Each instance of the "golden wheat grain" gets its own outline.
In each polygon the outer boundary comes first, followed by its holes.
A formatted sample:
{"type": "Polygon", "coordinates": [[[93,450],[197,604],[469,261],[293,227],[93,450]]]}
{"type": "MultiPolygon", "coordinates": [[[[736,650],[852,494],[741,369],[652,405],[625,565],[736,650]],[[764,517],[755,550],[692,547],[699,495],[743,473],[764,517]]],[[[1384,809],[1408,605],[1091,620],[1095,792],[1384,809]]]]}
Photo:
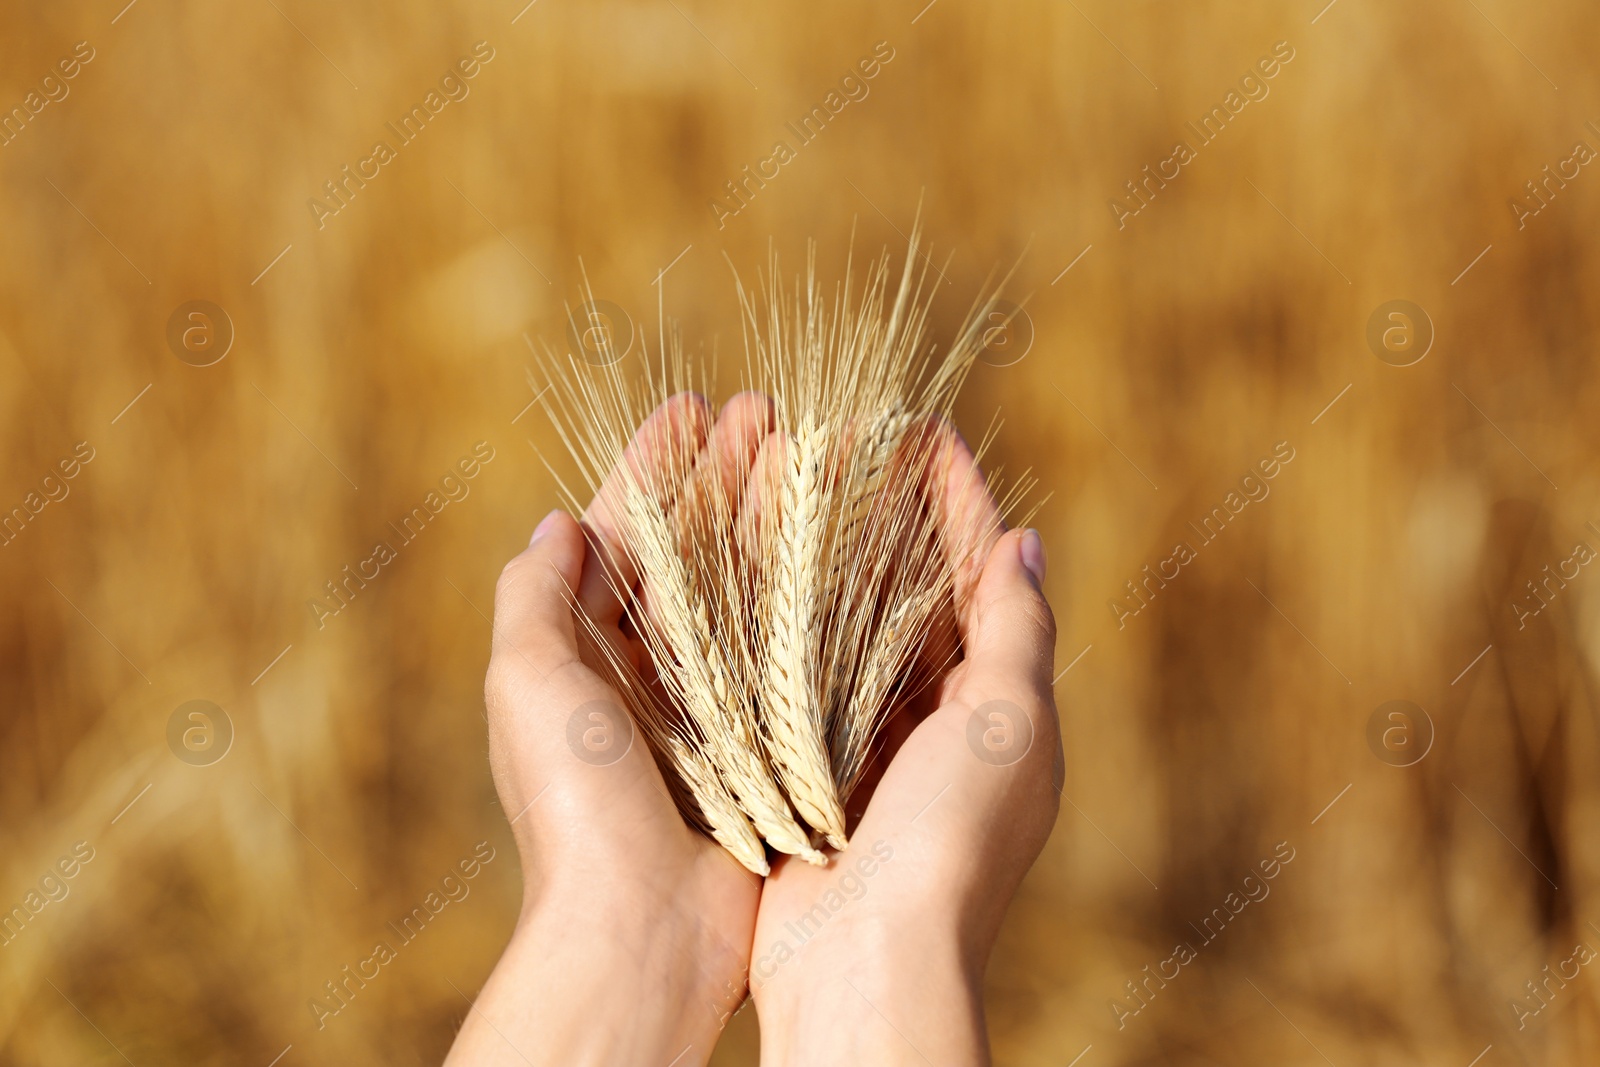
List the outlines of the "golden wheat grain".
{"type": "Polygon", "coordinates": [[[889,455],[872,457],[883,469],[865,476],[872,484],[872,496],[858,534],[851,539],[846,555],[850,562],[831,607],[829,738],[836,784],[842,798],[847,799],[861,776],[875,735],[894,708],[889,698],[920,645],[934,607],[942,601],[947,584],[927,484],[928,452],[934,439],[928,433],[906,435],[910,419],[894,416],[880,421],[902,446],[889,455]]]}
{"type": "MultiPolygon", "coordinates": [[[[616,361],[586,372],[574,359],[551,369],[553,419],[596,492],[612,471],[621,475],[609,498],[625,548],[641,576],[639,589],[614,589],[649,652],[672,709],[660,743],[702,813],[731,801],[773,848],[823,863],[800,819],[839,849],[847,847],[843,799],[854,787],[925,635],[933,606],[961,593],[936,528],[940,510],[925,481],[956,393],[974,361],[993,298],[977,302],[955,342],[941,353],[925,342],[931,259],[919,252],[917,230],[895,285],[887,252],[868,265],[858,299],[851,267],[829,301],[818,287],[813,248],[802,280],[786,289],[773,271],[762,278],[762,308],[735,278],[743,314],[746,368],[776,403],[780,460],[769,485],[764,468],[751,474],[758,504],[752,517],[722,483],[715,445],[689,438],[684,424],[699,416],[676,409],[663,420],[669,439],[645,442],[646,477],[636,479],[629,457],[645,434],[646,416],[690,384],[681,348],[664,330],[657,357],[642,356],[643,375],[630,382],[616,361]]],[[[750,842],[724,812],[721,832],[748,862],[750,842]]]]}
{"type": "Polygon", "coordinates": [[[750,871],[763,877],[771,872],[761,841],[751,821],[725,787],[721,777],[708,760],[704,752],[673,734],[668,742],[674,766],[685,781],[708,824],[711,835],[750,871]]]}
{"type": "Polygon", "coordinates": [[[836,548],[832,553],[827,599],[833,601],[838,591],[839,576],[850,566],[849,551],[860,543],[868,515],[890,469],[890,462],[912,420],[911,414],[896,407],[871,413],[862,431],[840,450],[850,454],[841,476],[842,483],[836,531],[833,536],[836,548]]]}
{"type": "Polygon", "coordinates": [[[806,411],[788,441],[771,559],[766,683],[762,689],[765,735],[773,760],[791,800],[802,817],[836,848],[846,847],[845,818],[832,778],[824,735],[823,707],[819,692],[819,596],[828,502],[825,466],[825,429],[816,413],[806,411]]]}
{"type": "Polygon", "coordinates": [[[825,864],[825,855],[813,848],[779,787],[758,733],[756,698],[746,635],[753,615],[736,535],[738,497],[726,488],[713,441],[709,439],[686,491],[680,498],[671,525],[684,567],[674,603],[681,601],[694,625],[686,631],[673,620],[678,642],[697,640],[704,658],[711,699],[707,707],[718,715],[711,735],[717,748],[719,768],[758,830],[778,851],[799,855],[811,864],[825,864]]]}
{"type": "Polygon", "coordinates": [[[828,549],[828,574],[823,599],[831,623],[824,638],[826,678],[824,721],[830,728],[844,706],[851,675],[856,665],[856,648],[865,636],[858,628],[839,624],[841,618],[868,616],[861,622],[875,623],[876,611],[851,611],[846,605],[869,607],[876,604],[880,593],[881,563],[870,550],[868,518],[884,504],[881,493],[896,450],[912,417],[897,407],[874,414],[851,440],[838,442],[839,451],[845,456],[839,476],[840,487],[837,514],[828,549]]]}
{"type": "Polygon", "coordinates": [[[571,359],[566,366],[547,360],[547,374],[558,386],[546,406],[595,493],[612,475],[615,516],[628,554],[643,578],[640,591],[614,587],[656,664],[659,679],[694,729],[689,734],[749,819],[776,850],[801,856],[814,865],[827,862],[795,819],[776,781],[755,733],[752,688],[748,681],[733,675],[725,642],[739,624],[723,615],[738,613],[724,599],[708,598],[692,575],[708,568],[694,556],[696,543],[724,544],[731,539],[732,518],[713,509],[711,534],[707,538],[679,537],[679,531],[695,526],[670,515],[677,491],[687,483],[699,451],[691,443],[672,439],[672,420],[645,446],[658,452],[656,484],[643,485],[626,452],[646,416],[687,384],[680,352],[674,344],[638,389],[630,388],[612,364],[601,372],[602,383],[571,359]]]}
{"type": "Polygon", "coordinates": [[[649,607],[639,627],[658,662],[675,663],[677,670],[663,672],[663,681],[676,690],[686,712],[699,729],[715,765],[742,809],[767,841],[778,851],[799,855],[813,863],[826,862],[798,825],[762,758],[761,750],[738,705],[744,698],[730,673],[729,661],[705,603],[690,580],[689,568],[679,552],[670,526],[660,508],[638,492],[624,493],[628,526],[645,578],[649,607]]]}
{"type": "Polygon", "coordinates": [[[851,686],[847,703],[838,719],[831,743],[835,778],[840,795],[848,799],[863,775],[873,741],[892,710],[891,698],[897,684],[912,661],[925,637],[936,607],[948,596],[948,589],[940,586],[920,591],[898,603],[886,617],[869,648],[851,686]]]}
{"type": "Polygon", "coordinates": [[[686,738],[683,726],[665,711],[629,661],[621,655],[574,598],[572,606],[585,631],[594,654],[584,658],[619,695],[662,772],[662,776],[676,807],[690,825],[714,838],[745,867],[761,877],[770,872],[761,840],[751,823],[728,792],[708,757],[706,744],[692,737],[686,738]]]}

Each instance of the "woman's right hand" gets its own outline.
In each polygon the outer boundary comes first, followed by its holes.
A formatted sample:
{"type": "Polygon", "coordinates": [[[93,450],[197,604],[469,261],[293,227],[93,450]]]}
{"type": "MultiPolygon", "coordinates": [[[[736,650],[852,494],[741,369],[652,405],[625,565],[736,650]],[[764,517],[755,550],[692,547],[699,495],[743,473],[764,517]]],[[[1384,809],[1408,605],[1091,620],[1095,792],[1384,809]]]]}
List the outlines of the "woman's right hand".
{"type": "Polygon", "coordinates": [[[844,853],[832,853],[825,869],[781,858],[762,889],[749,980],[761,1023],[762,1064],[870,1063],[875,1065],[989,1062],[981,1001],[982,974],[1009,902],[1049,836],[1060,803],[1056,775],[1060,745],[1053,691],[1054,620],[1041,590],[1046,562],[1036,530],[1004,532],[966,444],[951,435],[946,514],[964,516],[959,528],[945,531],[945,549],[956,574],[957,626],[965,656],[937,684],[937,709],[913,729],[884,771],[844,853]]]}

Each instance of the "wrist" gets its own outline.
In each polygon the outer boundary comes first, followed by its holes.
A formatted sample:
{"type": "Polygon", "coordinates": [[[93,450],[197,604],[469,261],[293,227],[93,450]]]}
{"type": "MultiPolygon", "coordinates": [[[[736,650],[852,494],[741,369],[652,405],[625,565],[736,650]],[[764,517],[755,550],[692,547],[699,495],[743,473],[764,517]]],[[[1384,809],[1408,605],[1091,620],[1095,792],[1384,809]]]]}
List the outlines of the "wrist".
{"type": "Polygon", "coordinates": [[[762,1065],[810,1064],[820,1062],[867,1062],[893,1067],[939,1062],[979,1065],[988,1063],[981,997],[981,974],[964,951],[957,931],[944,921],[903,916],[858,916],[812,933],[793,924],[772,945],[756,944],[751,974],[752,995],[760,1020],[762,1065]]]}
{"type": "Polygon", "coordinates": [[[579,977],[590,982],[599,997],[617,1008],[616,1022],[626,1021],[641,1033],[658,1030],[671,1047],[664,1062],[670,1062],[690,1044],[697,1050],[680,1060],[681,1067],[706,1060],[722,1028],[746,997],[746,946],[730,946],[716,927],[708,923],[702,911],[670,896],[653,898],[640,894],[614,895],[588,886],[575,893],[547,893],[522,913],[514,938],[546,961],[545,966],[558,988],[569,989],[579,977]]]}
{"type": "Polygon", "coordinates": [[[457,1041],[462,1063],[555,1064],[599,1067],[617,1063],[656,1063],[692,1067],[707,1063],[723,1026],[744,999],[743,967],[714,933],[675,911],[658,909],[596,891],[580,896],[547,891],[524,907],[508,946],[463,1026],[462,1039],[478,1023],[472,1042],[457,1041]]]}

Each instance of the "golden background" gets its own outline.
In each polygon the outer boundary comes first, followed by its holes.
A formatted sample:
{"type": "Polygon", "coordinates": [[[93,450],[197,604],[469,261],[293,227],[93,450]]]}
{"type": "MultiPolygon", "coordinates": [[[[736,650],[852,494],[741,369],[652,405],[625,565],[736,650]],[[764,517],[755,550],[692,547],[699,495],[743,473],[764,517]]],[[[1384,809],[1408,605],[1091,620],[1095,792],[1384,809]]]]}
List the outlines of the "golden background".
{"type": "MultiPolygon", "coordinates": [[[[918,207],[945,277],[934,322],[947,337],[991,270],[1021,264],[1007,294],[1027,308],[969,384],[961,421],[973,437],[1000,418],[995,460],[1040,477],[1066,746],[1065,797],[1055,834],[1015,903],[988,972],[995,1061],[1003,1065],[1593,1063],[1600,1045],[1600,972],[1568,961],[1600,946],[1599,574],[1574,560],[1577,543],[1600,547],[1595,367],[1600,173],[1524,188],[1600,140],[1599,15],[1591,5],[1478,0],[1264,4],[791,4],[759,9],[695,0],[312,4],[97,2],[6,6],[0,40],[0,108],[28,112],[0,149],[0,509],[24,508],[0,551],[7,610],[0,619],[0,908],[19,907],[81,840],[94,855],[0,950],[0,1060],[8,1064],[437,1063],[512,928],[520,884],[487,771],[481,689],[495,576],[558,496],[536,448],[571,472],[529,383],[533,344],[559,347],[587,279],[654,343],[659,300],[731,391],[741,346],[728,261],[749,277],[772,246],[797,270],[813,237],[825,278],[837,277],[846,251],[902,250],[918,207]],[[470,887],[319,1032],[307,1004],[483,840],[497,852],[470,887]],[[1133,617],[1109,608],[1281,441],[1295,452],[1276,479],[1133,617]],[[483,440],[495,458],[335,616],[308,608],[483,440]],[[1294,57],[1122,227],[1111,206],[1281,40],[1294,57]],[[480,41],[493,58],[334,215],[309,208],[480,41]],[[710,206],[882,41],[893,58],[735,214],[710,206]],[[1400,298],[1423,308],[1436,335],[1420,363],[1391,366],[1366,341],[1373,311],[1400,298]],[[168,344],[168,318],[194,299],[225,308],[235,337],[221,362],[193,367],[168,344]],[[214,701],[235,729],[225,757],[203,767],[174,758],[168,720],[188,700],[214,701]],[[1208,943],[1197,929],[1283,841],[1294,859],[1208,943]],[[1434,736],[1420,763],[1421,719],[1369,746],[1369,718],[1391,699],[1424,708],[1434,736]],[[1135,1001],[1126,988],[1185,941],[1201,947],[1177,978],[1135,1001]],[[45,85],[82,40],[94,57],[45,85]],[[82,441],[94,457],[46,483],[82,441]]],[[[754,1063],[755,1022],[747,1009],[732,1024],[715,1062],[754,1063]]],[[[595,1026],[627,1025],[628,1003],[594,1003],[595,1026]]]]}

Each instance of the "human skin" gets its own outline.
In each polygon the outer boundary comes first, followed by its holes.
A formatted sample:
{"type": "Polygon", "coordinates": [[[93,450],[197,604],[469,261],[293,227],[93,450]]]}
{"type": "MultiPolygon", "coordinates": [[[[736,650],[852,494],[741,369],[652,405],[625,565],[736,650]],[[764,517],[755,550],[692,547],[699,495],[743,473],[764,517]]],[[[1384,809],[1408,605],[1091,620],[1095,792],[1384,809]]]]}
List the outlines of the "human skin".
{"type": "MultiPolygon", "coordinates": [[[[491,662],[486,683],[491,767],[521,858],[525,899],[510,943],[462,1024],[448,1064],[704,1064],[752,980],[765,1064],[861,1063],[987,1063],[979,984],[1005,908],[1053,825],[1058,795],[1051,783],[1058,738],[1050,681],[1054,628],[1042,594],[1043,549],[1032,530],[1003,533],[965,444],[951,434],[948,489],[952,513],[975,518],[970,535],[946,537],[945,549],[956,575],[956,625],[965,655],[935,687],[936,709],[914,727],[877,781],[847,849],[822,869],[780,858],[764,882],[682,822],[647,746],[639,742],[605,766],[580,759],[567,745],[569,717],[593,701],[625,702],[586,661],[573,599],[615,646],[642,663],[643,649],[621,626],[626,606],[613,591],[637,586],[612,512],[616,474],[602,487],[580,523],[559,510],[542,520],[528,548],[506,566],[497,588],[491,662]],[[893,855],[859,883],[865,887],[776,969],[770,949],[857,865],[877,841],[893,855]],[[1014,708],[1030,722],[1026,746],[1003,714],[989,734],[1015,746],[983,760],[969,744],[968,722],[978,706],[1014,708]]],[[[642,426],[624,460],[647,482],[677,468],[669,450],[687,446],[700,453],[682,500],[697,500],[695,481],[715,478],[737,495],[772,428],[772,404],[758,394],[742,394],[715,418],[700,397],[675,396],[642,426]]]]}
{"type": "Polygon", "coordinates": [[[1060,742],[1052,689],[1055,624],[1042,592],[1046,558],[1038,534],[1030,529],[1001,533],[994,505],[965,445],[955,438],[947,476],[948,513],[962,518],[946,536],[945,551],[956,577],[956,627],[963,656],[933,687],[931,712],[909,731],[878,780],[845,852],[833,855],[827,869],[780,859],[762,888],[750,980],[761,1026],[761,1061],[764,1067],[810,1064],[988,1064],[981,980],[1005,910],[1054,825],[1060,796],[1056,779],[1060,742]]]}

